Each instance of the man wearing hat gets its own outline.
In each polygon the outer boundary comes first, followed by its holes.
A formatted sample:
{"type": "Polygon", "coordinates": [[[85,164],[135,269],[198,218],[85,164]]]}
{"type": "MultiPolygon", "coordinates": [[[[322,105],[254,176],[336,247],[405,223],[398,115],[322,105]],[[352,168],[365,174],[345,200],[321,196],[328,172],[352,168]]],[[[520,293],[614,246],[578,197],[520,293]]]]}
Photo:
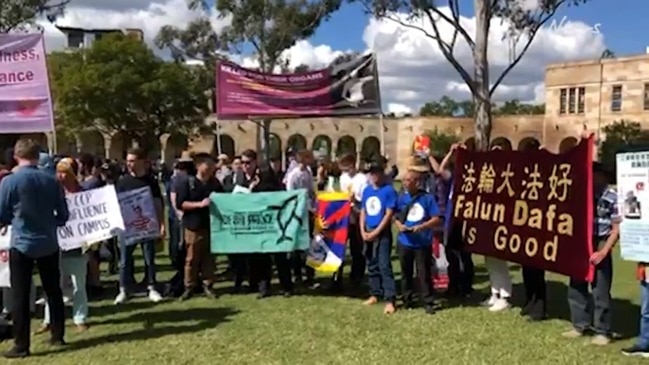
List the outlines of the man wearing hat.
{"type": "Polygon", "coordinates": [[[223,184],[224,184],[225,179],[233,173],[229,166],[229,162],[230,160],[227,154],[222,153],[218,155],[216,163],[216,171],[215,175],[218,180],[223,184]]]}
{"type": "Polygon", "coordinates": [[[396,311],[395,303],[396,295],[395,281],[392,268],[391,255],[393,240],[391,228],[391,221],[397,206],[397,194],[392,185],[385,174],[385,165],[379,157],[368,164],[369,184],[363,191],[361,203],[360,225],[361,235],[365,243],[365,254],[367,261],[368,274],[370,287],[370,296],[363,304],[368,305],[374,305],[382,298],[386,303],[384,313],[389,315],[396,311]]]}
{"type": "Polygon", "coordinates": [[[605,166],[598,162],[594,162],[593,166],[594,200],[595,205],[594,214],[594,227],[592,240],[594,253],[590,256],[590,263],[596,267],[592,284],[582,279],[571,278],[568,291],[568,299],[571,315],[572,329],[562,334],[568,338],[577,338],[591,333],[595,334],[591,342],[595,345],[608,345],[611,340],[611,287],[613,276],[612,258],[611,253],[619,237],[619,225],[621,217],[618,211],[618,199],[616,190],[609,185],[612,174],[605,166]],[[592,296],[589,292],[589,284],[592,288],[592,296]],[[592,299],[592,305],[588,302],[592,299]]]}
{"type": "Polygon", "coordinates": [[[415,265],[417,269],[417,278],[419,283],[420,299],[424,302],[426,314],[434,314],[434,289],[431,281],[432,247],[434,228],[443,222],[442,215],[434,196],[419,187],[422,175],[430,173],[427,161],[413,156],[407,170],[402,182],[404,190],[400,195],[397,202],[397,214],[394,223],[399,232],[398,237],[398,250],[402,272],[402,292],[405,307],[409,308],[413,307],[413,278],[415,265]]]}

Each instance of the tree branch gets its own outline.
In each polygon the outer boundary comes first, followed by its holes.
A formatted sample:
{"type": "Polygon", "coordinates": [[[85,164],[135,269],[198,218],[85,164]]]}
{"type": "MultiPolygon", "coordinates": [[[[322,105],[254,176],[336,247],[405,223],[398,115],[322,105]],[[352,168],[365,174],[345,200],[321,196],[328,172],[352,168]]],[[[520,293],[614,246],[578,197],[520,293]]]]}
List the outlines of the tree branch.
{"type": "MultiPolygon", "coordinates": [[[[551,10],[545,15],[541,15],[539,21],[535,22],[531,28],[528,33],[528,38],[526,43],[522,50],[514,59],[505,69],[499,76],[491,87],[489,93],[490,96],[492,96],[497,88],[502,82],[511,70],[518,64],[529,48],[534,40],[537,33],[550,18],[552,18],[563,1],[561,0],[558,5],[551,10]]],[[[515,43],[518,44],[518,38],[515,43]]]]}

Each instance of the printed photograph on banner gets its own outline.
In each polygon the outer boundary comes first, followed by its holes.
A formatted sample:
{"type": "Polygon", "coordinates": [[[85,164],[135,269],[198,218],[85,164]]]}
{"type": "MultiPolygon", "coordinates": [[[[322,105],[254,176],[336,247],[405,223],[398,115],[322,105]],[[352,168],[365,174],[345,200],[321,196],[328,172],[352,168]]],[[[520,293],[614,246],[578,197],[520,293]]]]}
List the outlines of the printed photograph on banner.
{"type": "Polygon", "coordinates": [[[0,96],[0,133],[31,133],[50,132],[54,128],[52,103],[47,68],[43,34],[0,34],[0,96]]]}
{"type": "Polygon", "coordinates": [[[67,195],[66,198],[70,215],[69,219],[65,226],[58,229],[58,233],[59,245],[63,251],[67,251],[83,247],[90,243],[95,243],[116,236],[119,232],[124,230],[124,224],[120,208],[115,190],[113,186],[105,186],[105,187],[84,191],[67,195]]]}
{"type": "Polygon", "coordinates": [[[9,226],[4,229],[0,230],[0,287],[11,287],[10,280],[9,253],[10,246],[11,232],[11,227],[9,226]]]}
{"type": "Polygon", "coordinates": [[[623,258],[630,261],[643,262],[649,261],[649,149],[645,151],[621,153],[616,155],[618,209],[622,219],[620,226],[620,238],[621,254],[623,258]]]}
{"type": "Polygon", "coordinates": [[[160,238],[160,228],[150,188],[144,187],[139,189],[129,191],[118,194],[118,199],[120,208],[124,223],[124,232],[121,233],[121,239],[125,240],[125,245],[132,245],[144,241],[160,238]]]}

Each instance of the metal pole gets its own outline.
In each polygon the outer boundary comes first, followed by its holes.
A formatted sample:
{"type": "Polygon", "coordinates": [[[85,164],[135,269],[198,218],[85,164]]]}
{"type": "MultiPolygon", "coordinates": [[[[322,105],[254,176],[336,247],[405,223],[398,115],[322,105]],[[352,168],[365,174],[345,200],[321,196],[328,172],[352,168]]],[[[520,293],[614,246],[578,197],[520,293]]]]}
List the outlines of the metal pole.
{"type": "MultiPolygon", "coordinates": [[[[217,156],[221,154],[222,152],[222,145],[221,130],[220,132],[221,126],[220,121],[221,120],[217,119],[216,124],[216,136],[217,142],[216,140],[217,152],[217,156]]],[[[232,157],[234,156],[229,156],[232,157]]]]}

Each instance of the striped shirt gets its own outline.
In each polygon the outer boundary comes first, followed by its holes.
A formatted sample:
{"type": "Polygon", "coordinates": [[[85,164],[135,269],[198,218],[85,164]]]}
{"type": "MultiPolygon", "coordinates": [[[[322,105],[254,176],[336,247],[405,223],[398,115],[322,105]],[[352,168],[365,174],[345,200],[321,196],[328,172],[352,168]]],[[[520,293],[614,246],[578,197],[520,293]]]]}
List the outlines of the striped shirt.
{"type": "Polygon", "coordinates": [[[601,193],[595,195],[594,224],[594,229],[593,231],[595,238],[602,238],[607,237],[610,235],[613,223],[619,223],[621,219],[618,208],[618,198],[616,190],[608,187],[601,193]]]}

